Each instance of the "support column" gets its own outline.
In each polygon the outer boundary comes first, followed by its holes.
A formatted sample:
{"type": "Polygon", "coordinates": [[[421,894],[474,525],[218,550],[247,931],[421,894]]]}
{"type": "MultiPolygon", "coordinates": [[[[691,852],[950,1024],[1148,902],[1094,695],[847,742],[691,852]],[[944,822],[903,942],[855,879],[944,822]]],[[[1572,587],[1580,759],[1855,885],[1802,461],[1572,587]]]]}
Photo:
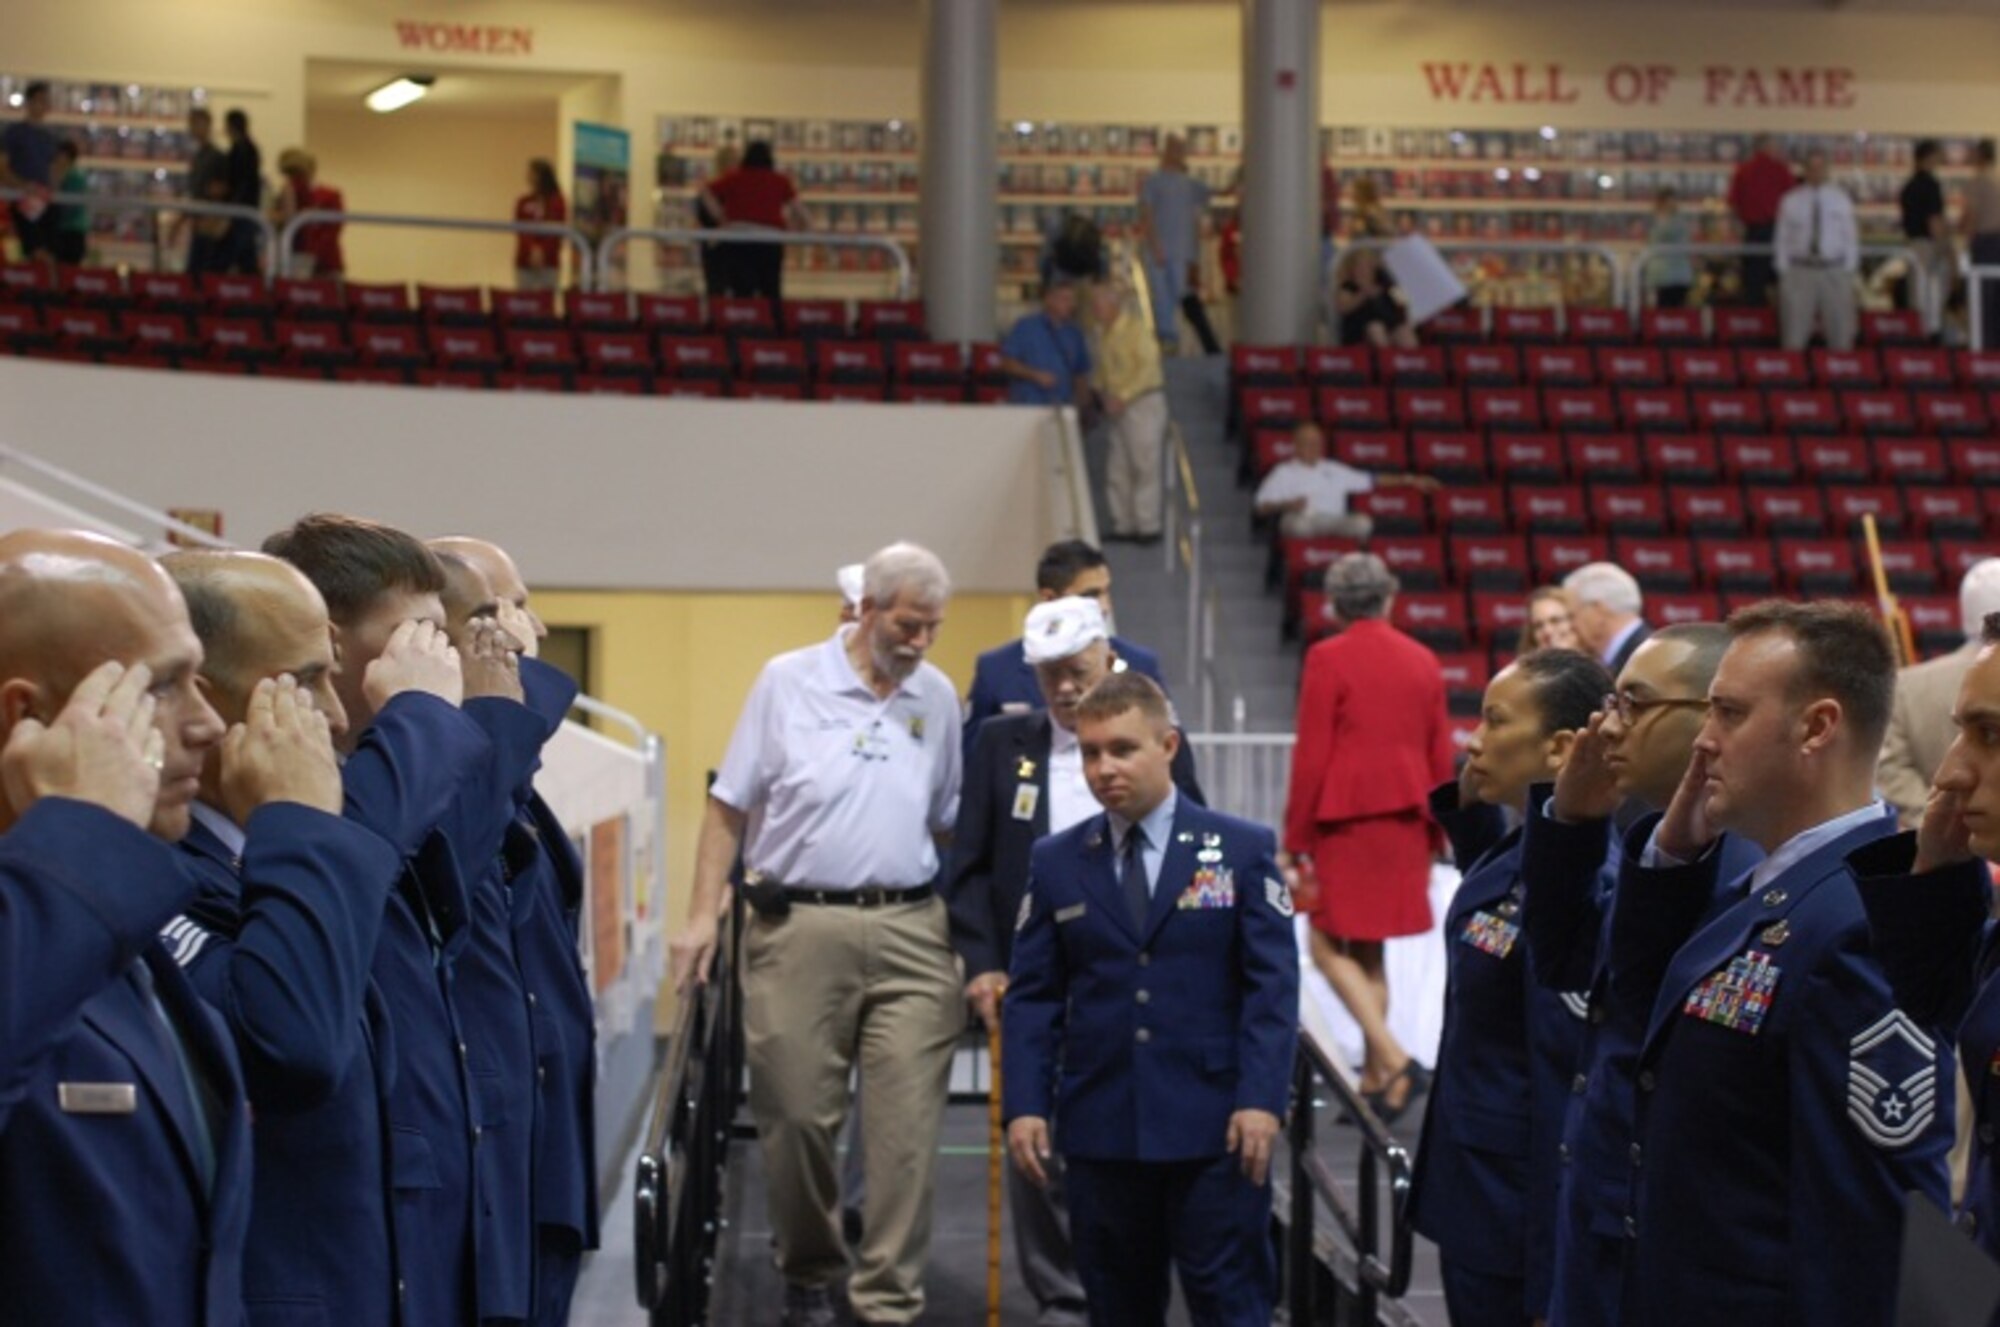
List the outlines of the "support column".
{"type": "Polygon", "coordinates": [[[921,141],[918,267],[931,335],[942,341],[986,341],[995,337],[998,241],[996,124],[997,0],[923,0],[924,56],[921,78],[921,141]]]}
{"type": "Polygon", "coordinates": [[[1320,297],[1319,0],[1243,0],[1243,178],[1240,198],[1243,268],[1237,339],[1258,344],[1307,344],[1313,340],[1320,297]]]}

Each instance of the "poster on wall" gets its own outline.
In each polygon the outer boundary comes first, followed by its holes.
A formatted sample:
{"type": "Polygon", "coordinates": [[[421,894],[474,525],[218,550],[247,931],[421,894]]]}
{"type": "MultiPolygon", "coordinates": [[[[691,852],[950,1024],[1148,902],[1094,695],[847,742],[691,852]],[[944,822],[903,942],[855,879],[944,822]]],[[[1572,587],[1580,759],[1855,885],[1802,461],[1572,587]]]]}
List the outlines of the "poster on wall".
{"type": "Polygon", "coordinates": [[[621,816],[600,821],[591,827],[586,861],[589,880],[592,985],[599,996],[622,976],[626,961],[625,927],[628,849],[627,820],[621,816]]]}
{"type": "MultiPolygon", "coordinates": [[[[574,126],[573,217],[577,226],[595,246],[606,234],[629,224],[630,170],[630,135],[624,129],[578,121],[574,126]]],[[[613,252],[613,268],[622,275],[627,260],[624,247],[613,252]]]]}

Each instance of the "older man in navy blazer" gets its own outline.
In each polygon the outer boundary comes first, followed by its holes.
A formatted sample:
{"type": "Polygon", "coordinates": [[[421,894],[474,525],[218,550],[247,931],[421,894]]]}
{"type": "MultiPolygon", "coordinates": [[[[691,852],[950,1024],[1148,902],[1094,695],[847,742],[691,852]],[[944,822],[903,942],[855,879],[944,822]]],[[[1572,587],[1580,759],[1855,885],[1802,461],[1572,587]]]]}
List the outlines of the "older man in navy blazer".
{"type": "Polygon", "coordinates": [[[1195,1324],[1267,1327],[1277,1299],[1277,1271],[1269,1236],[1271,1151],[1287,1106],[1296,1035],[1299,971],[1290,897],[1280,878],[1271,831],[1199,807],[1176,793],[1170,768],[1179,742],[1164,695],[1148,680],[1127,672],[1104,679],[1078,705],[1077,730],[1087,780],[1105,811],[1037,845],[1019,918],[1004,1012],[1004,1100],[1010,1152],[1028,1178],[1042,1184],[1053,1131],[1068,1165],[1072,1232],[1093,1325],[1147,1327],[1164,1323],[1175,1268],[1195,1324]]]}
{"type": "MultiPolygon", "coordinates": [[[[966,772],[948,873],[953,944],[965,966],[968,999],[984,1021],[994,1023],[1012,952],[1013,925],[1028,884],[1031,850],[1038,841],[1097,815],[1101,810],[1086,781],[1075,728],[1077,705],[1085,693],[1111,673],[1114,659],[1101,609],[1089,598],[1064,598],[1039,603],[1027,615],[1022,646],[1047,706],[1027,714],[999,716],[984,727],[966,772]]],[[[1048,1186],[1034,1186],[1017,1170],[1009,1170],[1009,1197],[1022,1275],[1038,1305],[1038,1327],[1063,1327],[1084,1322],[1084,1292],[1074,1267],[1061,1167],[1050,1157],[1048,1186]]],[[[1182,740],[1172,762],[1172,775],[1181,794],[1201,804],[1191,748],[1182,740]]]]}
{"type": "MultiPolygon", "coordinates": [[[[981,726],[998,715],[1027,714],[1043,703],[1034,668],[1025,656],[1023,640],[1016,640],[982,653],[976,662],[974,679],[969,692],[963,738],[965,755],[969,761],[981,726]]],[[[1102,610],[1108,633],[1112,621],[1111,572],[1102,551],[1081,540],[1066,540],[1046,548],[1036,570],[1038,594],[1043,602],[1072,598],[1088,599],[1102,610]]],[[[1118,671],[1129,669],[1147,676],[1165,688],[1156,654],[1117,636],[1109,636],[1118,671]]]]}

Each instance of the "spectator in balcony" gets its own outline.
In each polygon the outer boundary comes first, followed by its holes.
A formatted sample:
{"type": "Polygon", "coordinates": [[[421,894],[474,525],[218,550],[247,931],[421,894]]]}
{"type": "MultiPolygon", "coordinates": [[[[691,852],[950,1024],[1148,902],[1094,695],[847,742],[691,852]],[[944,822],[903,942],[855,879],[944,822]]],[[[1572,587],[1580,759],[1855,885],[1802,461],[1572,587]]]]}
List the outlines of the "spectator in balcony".
{"type": "Polygon", "coordinates": [[[1615,677],[1641,643],[1651,635],[1651,629],[1642,617],[1643,595],[1635,578],[1614,563],[1602,562],[1583,565],[1565,577],[1562,587],[1570,598],[1572,623],[1580,648],[1596,656],[1615,677]]]}
{"type": "Polygon", "coordinates": [[[1380,348],[1413,348],[1419,343],[1402,305],[1394,293],[1394,286],[1375,249],[1353,248],[1343,255],[1336,268],[1335,309],[1339,316],[1339,342],[1344,345],[1368,345],[1380,348]]]}
{"type": "Polygon", "coordinates": [[[1382,198],[1379,185],[1373,177],[1362,175],[1355,178],[1350,185],[1351,205],[1350,236],[1359,239],[1393,239],[1396,234],[1395,226],[1382,198]]]}
{"type": "MultiPolygon", "coordinates": [[[[1581,994],[1544,989],[1535,979],[1521,921],[1526,893],[1521,829],[1506,827],[1527,810],[1531,786],[1554,778],[1613,681],[1599,662],[1575,650],[1530,653],[1494,677],[1486,690],[1462,775],[1432,792],[1429,805],[1449,835],[1463,876],[1444,924],[1447,984],[1434,1096],[1427,1110],[1409,1206],[1413,1227],[1438,1245],[1447,1311],[1453,1324],[1523,1327],[1546,1318],[1553,1282],[1560,1134],[1585,1029],[1581,994]]],[[[1610,834],[1599,826],[1600,861],[1610,834]]]]}
{"type": "Polygon", "coordinates": [[[1537,649],[1582,649],[1574,624],[1572,602],[1568,592],[1560,586],[1550,585],[1537,588],[1530,594],[1527,607],[1527,618],[1522,627],[1516,650],[1517,654],[1524,654],[1537,649]]]}
{"type": "MultiPolygon", "coordinates": [[[[277,165],[285,182],[274,203],[271,220],[280,231],[296,216],[307,211],[344,212],[344,198],[338,189],[318,182],[316,157],[306,150],[294,147],[282,152],[277,165]]],[[[295,277],[337,277],[345,272],[340,225],[321,223],[302,226],[293,237],[288,272],[295,277]]]]}
{"type": "MultiPolygon", "coordinates": [[[[1796,182],[1793,172],[1782,156],[1775,137],[1767,133],[1755,136],[1752,155],[1734,169],[1728,192],[1728,204],[1741,226],[1743,243],[1750,245],[1770,245],[1773,239],[1780,201],[1796,182]]],[[[1760,307],[1768,303],[1773,268],[1771,256],[1762,253],[1747,255],[1743,261],[1743,299],[1749,306],[1760,307]]]]}
{"type": "Polygon", "coordinates": [[[1961,618],[1966,641],[1959,649],[1937,658],[1902,669],[1897,676],[1894,706],[1878,765],[1877,782],[1883,798],[1896,809],[1905,829],[1915,829],[1921,821],[1932,782],[1956,733],[1951,719],[1961,683],[1981,648],[1981,631],[1988,615],[2000,611],[2000,558],[1984,558],[1968,569],[1960,585],[1961,618]]]}
{"type": "Polygon", "coordinates": [[[1329,567],[1325,584],[1335,635],[1313,646],[1305,659],[1284,836],[1291,880],[1310,915],[1312,959],[1361,1029],[1365,1049],[1360,1085],[1386,1117],[1400,1115],[1428,1079],[1391,1032],[1383,943],[1387,938],[1426,933],[1432,925],[1429,886],[1434,839],[1426,808],[1430,790],[1452,773],[1452,751],[1442,674],[1435,654],[1387,621],[1399,583],[1381,559],[1373,554],[1350,553],[1329,567]]]}
{"type": "Polygon", "coordinates": [[[1060,276],[1044,287],[1040,309],[1019,319],[1001,344],[1001,370],[1010,378],[1009,403],[1054,406],[1074,404],[1080,408],[1088,403],[1093,362],[1085,336],[1076,321],[1078,290],[1074,283],[1060,276]]]}
{"type": "MultiPolygon", "coordinates": [[[[703,243],[700,247],[704,289],[710,295],[727,294],[733,278],[731,264],[735,246],[715,243],[703,243]]],[[[741,162],[741,152],[733,142],[721,145],[715,151],[710,179],[721,179],[737,169],[741,162]]],[[[711,211],[703,197],[698,194],[694,206],[695,221],[701,229],[717,229],[723,224],[717,212],[711,211]]]]}
{"type": "MultiPolygon", "coordinates": [[[[1965,189],[1960,229],[1966,238],[1971,262],[1975,266],[2000,265],[2000,174],[1996,173],[1996,145],[1993,139],[1982,139],[1975,150],[1975,170],[1965,189]]],[[[1978,286],[1984,341],[1988,347],[2000,342],[2000,281],[1987,280],[1978,286]]]]}
{"type": "Polygon", "coordinates": [[[1107,458],[1106,497],[1111,525],[1106,540],[1147,544],[1157,542],[1161,533],[1162,484],[1161,473],[1170,422],[1158,346],[1119,286],[1101,281],[1092,287],[1094,386],[1111,435],[1107,458]]]}
{"type": "Polygon", "coordinates": [[[1858,323],[1856,280],[1860,260],[1858,223],[1851,196],[1829,180],[1827,153],[1815,148],[1806,156],[1804,181],[1783,196],[1774,237],[1774,266],[1779,274],[1782,341],[1786,349],[1804,350],[1817,322],[1828,349],[1843,352],[1853,349],[1858,323]]]}
{"type": "MultiPolygon", "coordinates": [[[[568,246],[562,236],[521,234],[517,238],[515,262],[517,288],[524,290],[555,290],[560,288],[563,250],[568,246]]],[[[517,200],[513,217],[518,222],[565,222],[568,217],[567,203],[558,183],[554,167],[547,159],[537,158],[530,161],[527,169],[529,192],[517,200]]]]}
{"type": "Polygon", "coordinates": [[[1899,195],[1902,232],[1914,259],[1907,277],[1908,306],[1919,312],[1926,335],[1935,337],[1941,331],[1944,307],[1952,289],[1957,258],[1947,219],[1944,191],[1935,172],[1942,158],[1941,144],[1928,138],[1917,143],[1914,150],[1915,169],[1899,195]]]}
{"type": "MultiPolygon", "coordinates": [[[[60,267],[74,267],[82,264],[87,254],[90,222],[88,207],[80,204],[51,204],[48,215],[50,255],[60,267]]],[[[79,165],[80,149],[73,140],[63,140],[58,147],[48,184],[54,192],[82,196],[89,191],[89,178],[79,165]]]]}
{"type": "MultiPolygon", "coordinates": [[[[1685,253],[1653,258],[1648,264],[1647,283],[1653,293],[1655,306],[1661,308],[1685,308],[1694,283],[1693,260],[1685,253]]],[[[1654,214],[1649,226],[1648,243],[1654,246],[1679,246],[1688,244],[1692,238],[1691,219],[1679,210],[1677,191],[1671,188],[1661,188],[1655,196],[1654,214]]]]}
{"type": "Polygon", "coordinates": [[[1265,477],[1253,498],[1255,513],[1261,519],[1277,518],[1284,537],[1302,538],[1330,536],[1366,539],[1373,529],[1371,517],[1351,510],[1352,497],[1385,485],[1406,485],[1434,491],[1439,485],[1434,478],[1412,474],[1374,474],[1326,457],[1325,435],[1317,424],[1305,420],[1293,432],[1294,457],[1278,464],[1265,477]]]}
{"type": "MultiPolygon", "coordinates": [[[[23,98],[23,118],[8,125],[0,137],[0,185],[36,191],[48,187],[59,143],[45,124],[51,105],[51,90],[46,82],[29,83],[23,98]]],[[[32,198],[11,203],[12,223],[23,260],[34,259],[49,248],[51,224],[45,203],[32,198]]]]}
{"type": "MultiPolygon", "coordinates": [[[[810,230],[810,224],[791,179],[777,171],[770,143],[759,140],[748,143],[740,166],[709,182],[700,193],[700,202],[720,227],[735,229],[749,228],[810,230]]],[[[775,304],[781,297],[784,246],[772,243],[742,243],[724,246],[734,251],[727,259],[728,295],[766,298],[775,304]]]]}
{"type": "MultiPolygon", "coordinates": [[[[213,203],[229,201],[227,156],[214,144],[212,111],[199,105],[188,112],[187,131],[193,150],[188,164],[187,193],[190,200],[213,203]]],[[[178,216],[171,231],[176,244],[184,230],[190,232],[184,270],[197,280],[206,273],[224,270],[225,244],[231,223],[226,217],[178,216]]]]}
{"type": "Polygon", "coordinates": [[[1059,275],[1078,282],[1096,282],[1106,277],[1107,271],[1102,232],[1094,220],[1083,212],[1073,210],[1051,220],[1045,232],[1043,247],[1038,259],[1040,278],[1046,283],[1059,275]]]}
{"type": "MultiPolygon", "coordinates": [[[[263,207],[264,183],[261,171],[261,150],[251,136],[248,115],[238,107],[225,114],[224,126],[229,145],[225,161],[226,201],[234,205],[260,211],[263,207]]],[[[259,230],[249,219],[230,220],[221,261],[223,271],[241,274],[256,274],[260,269],[258,248],[259,230]]]]}
{"type": "Polygon", "coordinates": [[[1139,226],[1156,328],[1163,349],[1171,353],[1179,344],[1178,315],[1185,313],[1207,355],[1219,354],[1220,345],[1209,323],[1199,293],[1201,226],[1210,201],[1210,187],[1187,172],[1187,143],[1179,134],[1167,135],[1157,169],[1148,175],[1139,189],[1139,226]]]}

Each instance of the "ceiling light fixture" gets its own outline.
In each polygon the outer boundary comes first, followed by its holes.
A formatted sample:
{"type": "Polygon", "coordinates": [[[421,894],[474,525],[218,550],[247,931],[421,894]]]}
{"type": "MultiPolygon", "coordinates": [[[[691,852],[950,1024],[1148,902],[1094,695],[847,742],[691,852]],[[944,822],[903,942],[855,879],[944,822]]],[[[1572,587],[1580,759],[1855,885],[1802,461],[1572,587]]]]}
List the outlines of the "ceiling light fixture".
{"type": "Polygon", "coordinates": [[[413,74],[399,77],[369,92],[364,99],[368,108],[377,113],[390,113],[412,104],[426,96],[435,81],[434,76],[413,74]]]}

